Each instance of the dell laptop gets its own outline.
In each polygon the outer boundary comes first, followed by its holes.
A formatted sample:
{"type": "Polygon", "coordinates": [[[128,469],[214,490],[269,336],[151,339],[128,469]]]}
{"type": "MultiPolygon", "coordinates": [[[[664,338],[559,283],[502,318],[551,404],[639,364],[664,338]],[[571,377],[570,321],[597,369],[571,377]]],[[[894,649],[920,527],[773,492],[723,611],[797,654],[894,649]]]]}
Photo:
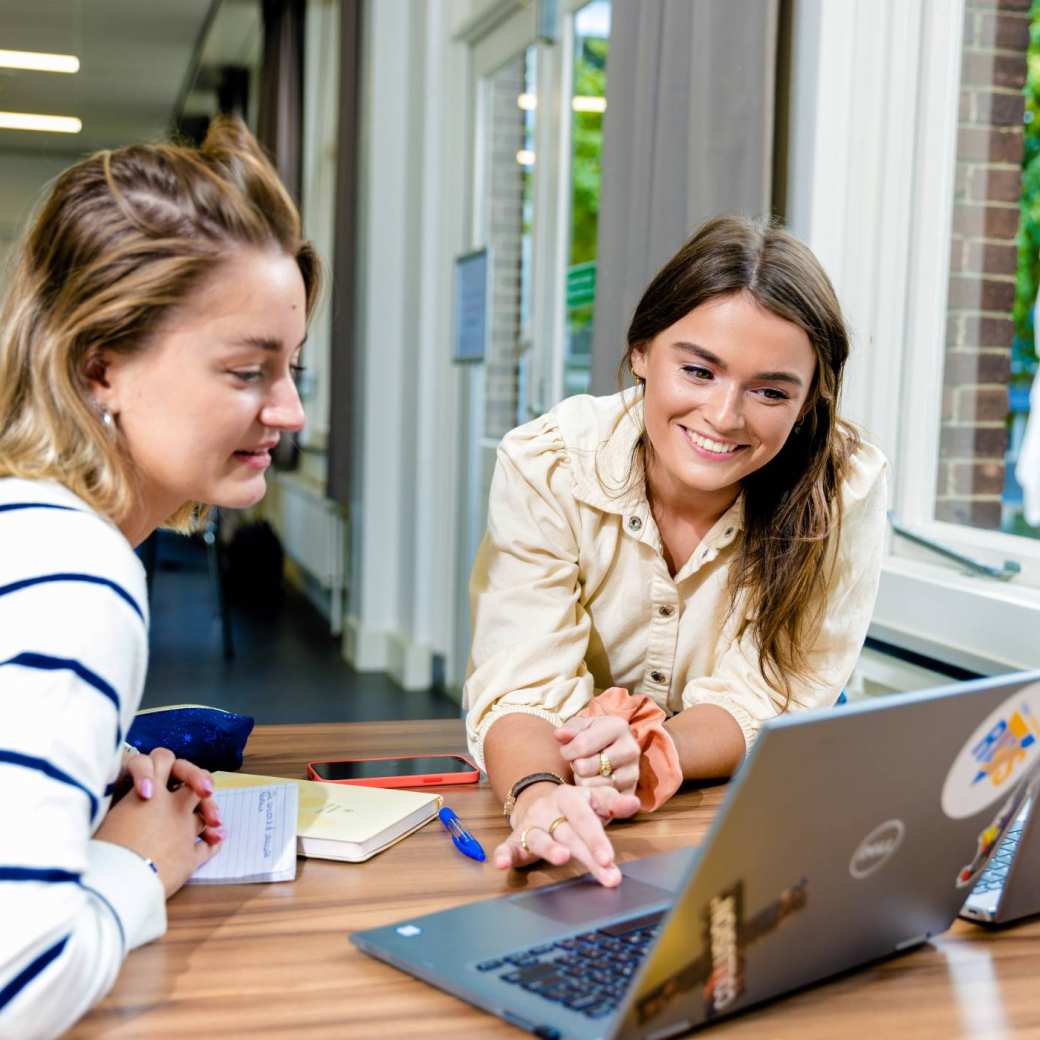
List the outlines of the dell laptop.
{"type": "Polygon", "coordinates": [[[1040,678],[1040,672],[980,680],[826,710],[781,716],[765,728],[736,775],[702,845],[625,863],[620,887],[605,890],[586,876],[522,893],[478,902],[351,935],[358,948],[543,1038],[664,1040],[861,964],[916,946],[949,927],[992,858],[1040,767],[1040,678]]]}

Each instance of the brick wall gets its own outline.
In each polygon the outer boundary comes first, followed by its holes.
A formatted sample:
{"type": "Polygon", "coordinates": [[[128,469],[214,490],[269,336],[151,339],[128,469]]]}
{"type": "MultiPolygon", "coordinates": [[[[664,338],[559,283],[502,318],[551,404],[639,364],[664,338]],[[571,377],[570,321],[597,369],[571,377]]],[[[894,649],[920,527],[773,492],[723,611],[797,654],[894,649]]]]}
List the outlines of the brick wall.
{"type": "Polygon", "coordinates": [[[492,262],[490,307],[487,354],[485,362],[485,434],[496,440],[517,425],[518,367],[519,341],[521,329],[521,284],[524,170],[517,160],[517,152],[524,147],[524,114],[516,101],[524,89],[524,60],[521,56],[496,72],[489,85],[486,110],[485,139],[490,150],[486,157],[486,199],[485,224],[492,262]]]}
{"type": "Polygon", "coordinates": [[[1016,243],[1023,143],[1024,86],[1029,35],[1029,0],[966,0],[959,113],[959,128],[948,305],[940,457],[936,519],[988,528],[999,528],[1007,441],[1008,389],[1013,328],[1011,313],[1015,293],[1016,243]]]}

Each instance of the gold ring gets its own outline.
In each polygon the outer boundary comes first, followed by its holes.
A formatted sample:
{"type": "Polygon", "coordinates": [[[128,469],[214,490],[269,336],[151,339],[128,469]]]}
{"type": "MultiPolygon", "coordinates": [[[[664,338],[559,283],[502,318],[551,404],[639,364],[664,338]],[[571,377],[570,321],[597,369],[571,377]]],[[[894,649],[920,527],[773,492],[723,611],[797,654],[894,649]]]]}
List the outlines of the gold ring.
{"type": "Polygon", "coordinates": [[[527,836],[530,831],[536,828],[532,827],[528,827],[521,830],[520,841],[520,846],[525,854],[530,855],[531,851],[527,842],[527,836]]]}
{"type": "Polygon", "coordinates": [[[605,751],[601,751],[599,755],[599,760],[600,764],[599,771],[602,776],[606,778],[610,777],[614,771],[609,759],[607,756],[605,751]]]}
{"type": "Polygon", "coordinates": [[[567,819],[565,815],[561,815],[556,818],[547,826],[547,831],[551,839],[553,837],[556,829],[563,824],[567,822],[567,819]]]}

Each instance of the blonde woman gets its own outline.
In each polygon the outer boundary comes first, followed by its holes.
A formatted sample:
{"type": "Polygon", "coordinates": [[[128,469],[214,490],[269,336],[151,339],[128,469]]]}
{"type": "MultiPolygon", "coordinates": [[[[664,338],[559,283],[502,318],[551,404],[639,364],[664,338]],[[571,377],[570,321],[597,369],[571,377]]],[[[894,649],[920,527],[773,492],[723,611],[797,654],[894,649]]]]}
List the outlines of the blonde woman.
{"type": "Polygon", "coordinates": [[[557,864],[575,857],[607,886],[621,881],[603,821],[636,812],[638,788],[652,770],[628,720],[636,697],[662,718],[654,746],[665,796],[682,780],[730,776],[766,721],[783,711],[833,704],[850,675],[866,634],[878,584],[886,505],[885,459],[836,414],[849,341],[835,294],[821,267],[807,247],[777,227],[726,216],[704,226],[652,281],[635,311],[623,362],[637,386],[613,397],[576,397],[507,435],[500,447],[490,498],[488,527],[470,583],[475,636],[466,691],[470,748],[486,768],[513,827],[493,859],[502,869],[543,858],[557,864]],[[602,690],[611,708],[594,713],[602,690]]]}
{"type": "Polygon", "coordinates": [[[274,444],[303,425],[293,374],[318,286],[318,260],[302,236],[295,206],[242,123],[216,122],[201,149],[145,145],[95,154],[57,178],[15,253],[0,317],[0,686],[4,699],[4,725],[0,734],[0,795],[4,806],[0,866],[0,1037],[56,1036],[109,990],[128,951],[165,932],[165,902],[216,849],[223,837],[208,775],[164,750],[123,761],[122,741],[141,698],[147,659],[147,591],[133,548],[160,525],[190,531],[207,505],[245,507],[261,499],[274,444]],[[109,809],[111,790],[127,772],[135,787],[109,809]]]}

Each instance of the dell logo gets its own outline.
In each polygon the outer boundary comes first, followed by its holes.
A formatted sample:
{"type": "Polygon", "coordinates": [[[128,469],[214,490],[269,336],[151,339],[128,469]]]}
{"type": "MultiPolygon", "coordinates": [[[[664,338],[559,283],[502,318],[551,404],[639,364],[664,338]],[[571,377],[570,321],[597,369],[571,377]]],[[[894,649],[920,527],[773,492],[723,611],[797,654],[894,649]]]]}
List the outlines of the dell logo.
{"type": "Polygon", "coordinates": [[[849,869],[851,876],[856,879],[863,879],[880,869],[895,853],[902,843],[905,833],[905,827],[901,820],[894,819],[882,823],[863,839],[851,858],[849,869]]]}

